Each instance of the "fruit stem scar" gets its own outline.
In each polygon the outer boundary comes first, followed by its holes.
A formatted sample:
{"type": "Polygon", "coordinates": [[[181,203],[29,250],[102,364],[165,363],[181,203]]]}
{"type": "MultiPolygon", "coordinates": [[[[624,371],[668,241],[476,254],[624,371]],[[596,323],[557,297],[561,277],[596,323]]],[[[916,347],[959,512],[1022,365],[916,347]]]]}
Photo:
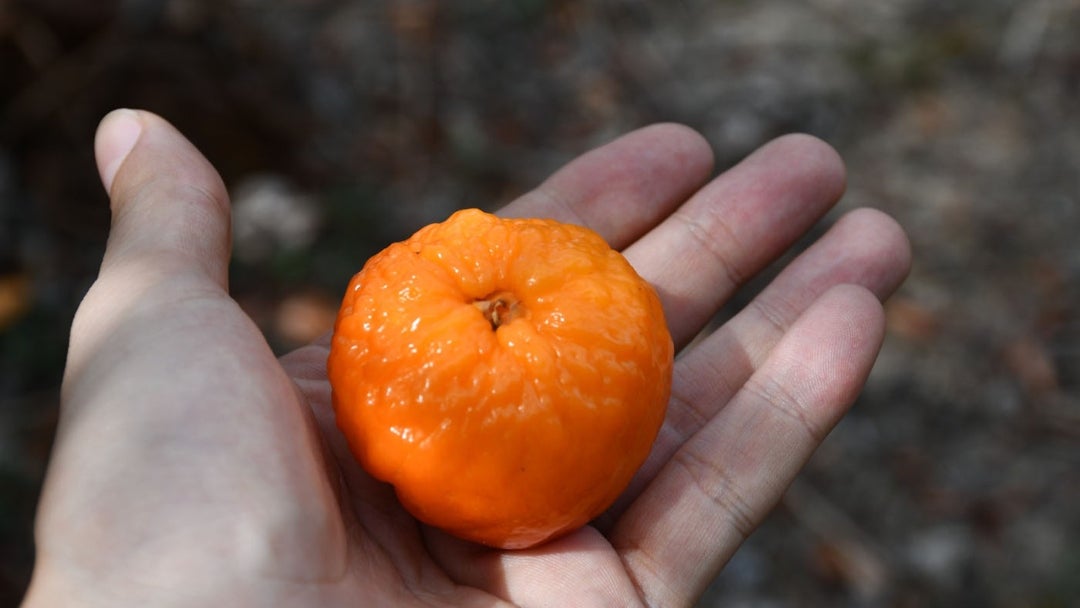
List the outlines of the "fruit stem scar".
{"type": "Polygon", "coordinates": [[[474,306],[480,311],[491,325],[492,330],[496,330],[500,327],[519,317],[523,314],[523,307],[520,301],[514,294],[507,292],[497,292],[483,298],[478,299],[473,302],[474,306]]]}

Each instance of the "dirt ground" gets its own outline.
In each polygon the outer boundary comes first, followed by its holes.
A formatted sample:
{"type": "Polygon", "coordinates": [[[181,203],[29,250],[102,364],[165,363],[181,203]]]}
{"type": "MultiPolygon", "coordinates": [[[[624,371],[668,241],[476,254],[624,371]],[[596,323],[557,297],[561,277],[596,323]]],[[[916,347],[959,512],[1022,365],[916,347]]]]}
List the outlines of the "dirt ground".
{"type": "Polygon", "coordinates": [[[233,293],[282,352],[326,329],[345,280],[371,252],[462,206],[495,207],[524,191],[574,155],[630,129],[656,121],[679,121],[700,130],[712,143],[721,169],[774,136],[791,131],[811,132],[834,145],[849,164],[849,188],[836,214],[861,205],[883,209],[906,226],[916,255],[912,276],[887,308],[890,335],[865,392],[776,510],[720,575],[699,606],[966,606],[1051,608],[1080,605],[1080,295],[1080,3],[1075,0],[895,0],[876,4],[851,0],[516,1],[494,2],[291,0],[11,0],[0,4],[0,490],[0,606],[17,604],[29,576],[33,511],[57,416],[57,395],[71,316],[100,262],[108,213],[92,160],[92,135],[99,117],[118,105],[153,109],[176,123],[219,166],[234,196],[236,223],[233,293]]]}

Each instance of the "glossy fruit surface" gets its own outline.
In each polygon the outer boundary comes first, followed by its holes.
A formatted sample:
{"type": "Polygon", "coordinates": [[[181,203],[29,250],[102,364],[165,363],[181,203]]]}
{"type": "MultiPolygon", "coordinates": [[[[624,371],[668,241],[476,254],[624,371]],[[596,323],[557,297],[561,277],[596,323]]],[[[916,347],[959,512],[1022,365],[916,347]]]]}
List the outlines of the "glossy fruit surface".
{"type": "Polygon", "coordinates": [[[663,419],[671,383],[673,347],[658,297],[622,256],[589,229],[539,219],[502,219],[477,210],[463,210],[374,255],[350,282],[337,319],[328,365],[337,422],[356,457],[370,474],[393,485],[403,506],[420,520],[468,540],[503,548],[525,548],[582,526],[607,508],[624,489],[648,454],[663,419]]]}

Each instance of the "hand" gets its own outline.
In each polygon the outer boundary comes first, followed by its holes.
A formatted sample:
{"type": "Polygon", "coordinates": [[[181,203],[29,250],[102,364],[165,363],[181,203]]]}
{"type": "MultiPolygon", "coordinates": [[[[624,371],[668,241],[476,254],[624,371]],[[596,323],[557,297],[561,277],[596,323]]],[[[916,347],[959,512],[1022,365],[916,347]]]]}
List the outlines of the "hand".
{"type": "Polygon", "coordinates": [[[908,242],[894,221],[873,210],[853,210],[793,261],[749,305],[719,328],[690,342],[739,286],[786,250],[837,201],[845,184],[842,163],[828,146],[808,136],[788,136],[772,142],[711,182],[710,150],[702,138],[684,127],[663,125],[641,129],[578,159],[501,213],[544,216],[590,225],[620,250],[661,295],[679,354],[668,416],[650,458],[620,501],[593,525],[530,551],[501,552],[466,543],[419,524],[398,506],[390,488],[369,478],[352,459],[333,423],[325,374],[326,340],[276,360],[257,328],[228,295],[229,207],[223,183],[208,162],[168,123],[146,112],[117,111],[102,121],[96,145],[99,168],[111,198],[112,226],[101,272],[75,317],[63,387],[61,418],[37,522],[37,563],[25,606],[187,606],[623,605],[690,606],[771,507],[860,391],[883,339],[881,302],[905,276],[909,262],[908,242]]]}

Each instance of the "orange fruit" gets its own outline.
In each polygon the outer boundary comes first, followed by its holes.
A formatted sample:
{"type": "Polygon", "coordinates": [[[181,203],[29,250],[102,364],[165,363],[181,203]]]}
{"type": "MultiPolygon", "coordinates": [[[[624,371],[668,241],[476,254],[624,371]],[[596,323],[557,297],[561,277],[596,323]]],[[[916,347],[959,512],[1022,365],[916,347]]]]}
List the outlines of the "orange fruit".
{"type": "Polygon", "coordinates": [[[336,321],[328,365],[337,422],[357,459],[370,474],[393,485],[401,503],[415,518],[465,539],[509,550],[531,546],[583,526],[612,504],[647,456],[663,419],[671,385],[673,346],[657,295],[624,258],[595,233],[583,227],[538,219],[503,219],[474,209],[460,211],[373,256],[351,280],[336,321]]]}

